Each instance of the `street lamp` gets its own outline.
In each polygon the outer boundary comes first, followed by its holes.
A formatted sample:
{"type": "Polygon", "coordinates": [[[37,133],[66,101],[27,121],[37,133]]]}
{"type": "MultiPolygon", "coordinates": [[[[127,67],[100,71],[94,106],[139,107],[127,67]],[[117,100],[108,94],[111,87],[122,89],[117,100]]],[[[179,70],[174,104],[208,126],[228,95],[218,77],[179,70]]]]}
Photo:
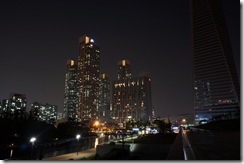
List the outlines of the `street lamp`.
{"type": "Polygon", "coordinates": [[[97,131],[98,133],[99,129],[99,125],[100,125],[99,121],[95,121],[93,125],[95,127],[95,131],[97,131]]]}
{"type": "Polygon", "coordinates": [[[33,136],[30,140],[30,141],[32,144],[31,155],[31,159],[33,159],[33,151],[34,143],[36,140],[35,136],[34,138],[33,136]]]}
{"type": "Polygon", "coordinates": [[[79,142],[79,138],[81,137],[80,134],[78,134],[76,135],[77,143],[77,154],[78,156],[78,152],[79,142]]]}
{"type": "Polygon", "coordinates": [[[10,159],[12,159],[13,151],[14,146],[13,142],[10,146],[11,149],[10,154],[10,159]]]}

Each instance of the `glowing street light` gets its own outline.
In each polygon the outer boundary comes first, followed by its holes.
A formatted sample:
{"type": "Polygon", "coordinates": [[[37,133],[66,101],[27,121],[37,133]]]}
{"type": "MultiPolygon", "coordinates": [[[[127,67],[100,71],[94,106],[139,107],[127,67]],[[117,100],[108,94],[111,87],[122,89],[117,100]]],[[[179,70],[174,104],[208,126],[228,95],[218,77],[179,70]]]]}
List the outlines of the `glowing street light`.
{"type": "Polygon", "coordinates": [[[77,136],[76,134],[76,138],[78,141],[80,137],[79,133],[77,136]]]}
{"type": "Polygon", "coordinates": [[[10,146],[11,149],[10,154],[10,159],[12,159],[13,151],[14,146],[13,142],[10,146]]]}
{"type": "Polygon", "coordinates": [[[99,121],[95,121],[94,125],[97,126],[99,125],[99,121]]]}
{"type": "Polygon", "coordinates": [[[99,125],[100,125],[99,121],[95,121],[93,125],[95,128],[94,130],[98,132],[99,130],[99,125]]]}
{"type": "Polygon", "coordinates": [[[30,140],[30,141],[32,144],[31,157],[32,160],[33,158],[33,151],[34,143],[36,140],[35,136],[34,138],[33,136],[30,140]]]}
{"type": "Polygon", "coordinates": [[[77,143],[77,156],[78,154],[79,141],[80,137],[81,137],[80,134],[78,134],[76,135],[77,143]]]}
{"type": "Polygon", "coordinates": [[[34,143],[36,140],[35,136],[34,138],[33,136],[30,140],[30,141],[34,146],[34,143]]]}

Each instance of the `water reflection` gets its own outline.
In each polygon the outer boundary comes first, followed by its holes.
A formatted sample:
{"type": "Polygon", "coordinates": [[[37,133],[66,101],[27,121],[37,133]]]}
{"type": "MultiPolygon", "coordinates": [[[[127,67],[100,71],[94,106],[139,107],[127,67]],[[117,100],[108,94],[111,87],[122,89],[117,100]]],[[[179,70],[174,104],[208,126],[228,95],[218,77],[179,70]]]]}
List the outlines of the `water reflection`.
{"type": "Polygon", "coordinates": [[[97,137],[95,140],[95,149],[99,143],[99,141],[97,137]]]}

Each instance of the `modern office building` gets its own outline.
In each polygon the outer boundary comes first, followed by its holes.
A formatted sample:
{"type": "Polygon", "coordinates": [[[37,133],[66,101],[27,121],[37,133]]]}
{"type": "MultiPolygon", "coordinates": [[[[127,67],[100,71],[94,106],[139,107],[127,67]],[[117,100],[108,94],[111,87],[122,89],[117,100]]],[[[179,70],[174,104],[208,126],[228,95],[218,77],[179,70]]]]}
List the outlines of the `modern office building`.
{"type": "Polygon", "coordinates": [[[53,105],[46,103],[47,104],[43,104],[36,102],[35,102],[31,104],[30,114],[33,119],[47,122],[51,123],[56,120],[57,120],[57,113],[58,109],[57,105],[53,105]]]}
{"type": "Polygon", "coordinates": [[[229,119],[234,118],[237,116],[240,109],[240,88],[231,46],[222,6],[221,0],[191,0],[191,18],[192,28],[193,50],[193,60],[194,92],[194,100],[195,122],[197,124],[201,121],[208,120],[210,121],[220,117],[229,119]]]}
{"type": "Polygon", "coordinates": [[[95,120],[99,119],[98,118],[98,106],[99,101],[98,99],[99,89],[99,85],[100,63],[100,51],[99,47],[95,44],[94,40],[89,37],[85,35],[84,35],[79,38],[79,49],[78,62],[77,79],[78,111],[78,115],[80,120],[83,121],[87,121],[91,123],[95,120]]]}
{"type": "Polygon", "coordinates": [[[99,100],[98,115],[98,119],[100,122],[101,123],[107,123],[111,122],[111,112],[110,108],[111,104],[111,85],[109,77],[107,74],[100,74],[99,94],[99,100]]]}
{"type": "Polygon", "coordinates": [[[117,79],[119,80],[122,80],[131,79],[132,74],[131,73],[130,61],[126,60],[121,60],[119,61],[118,62],[118,72],[117,77],[118,75],[117,79]]]}
{"type": "Polygon", "coordinates": [[[23,118],[25,116],[26,112],[27,100],[25,95],[24,94],[12,93],[11,93],[9,97],[8,112],[7,110],[8,116],[9,116],[17,118],[23,118]]]}
{"type": "Polygon", "coordinates": [[[76,107],[78,102],[77,91],[77,64],[74,59],[69,59],[66,64],[65,84],[64,102],[64,117],[68,119],[74,119],[74,120],[78,118],[77,112],[77,108],[76,107]]]}

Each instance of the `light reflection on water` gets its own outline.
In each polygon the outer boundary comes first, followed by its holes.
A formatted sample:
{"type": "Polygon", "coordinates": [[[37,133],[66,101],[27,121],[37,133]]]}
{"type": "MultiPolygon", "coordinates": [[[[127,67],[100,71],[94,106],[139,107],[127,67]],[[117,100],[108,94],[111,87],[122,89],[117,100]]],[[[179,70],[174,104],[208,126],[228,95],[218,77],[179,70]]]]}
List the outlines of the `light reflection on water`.
{"type": "Polygon", "coordinates": [[[96,138],[95,141],[95,149],[99,143],[98,138],[96,138]]]}

